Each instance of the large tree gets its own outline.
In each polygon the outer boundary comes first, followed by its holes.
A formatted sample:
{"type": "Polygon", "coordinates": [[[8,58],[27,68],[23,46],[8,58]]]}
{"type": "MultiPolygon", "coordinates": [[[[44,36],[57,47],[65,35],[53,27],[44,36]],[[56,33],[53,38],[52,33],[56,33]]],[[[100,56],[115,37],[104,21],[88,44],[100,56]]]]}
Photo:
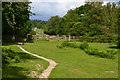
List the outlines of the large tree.
{"type": "Polygon", "coordinates": [[[3,31],[3,35],[13,35],[14,37],[16,36],[20,36],[24,37],[25,35],[31,31],[31,25],[30,20],[29,18],[32,13],[30,11],[30,5],[29,7],[30,2],[3,2],[2,7],[3,11],[2,9],[2,17],[3,15],[2,20],[3,24],[2,25],[3,31]]]}
{"type": "Polygon", "coordinates": [[[58,16],[52,16],[48,21],[46,25],[45,24],[45,29],[44,33],[51,35],[57,35],[58,33],[58,29],[59,31],[58,26],[59,28],[60,17],[58,16]]]}

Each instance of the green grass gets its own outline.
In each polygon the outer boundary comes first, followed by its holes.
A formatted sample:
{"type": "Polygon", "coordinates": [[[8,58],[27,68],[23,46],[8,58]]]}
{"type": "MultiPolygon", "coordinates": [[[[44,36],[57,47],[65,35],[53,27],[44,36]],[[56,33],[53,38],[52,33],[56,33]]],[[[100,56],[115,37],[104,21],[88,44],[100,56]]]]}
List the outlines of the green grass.
{"type": "MultiPolygon", "coordinates": [[[[65,47],[61,49],[56,47],[56,46],[61,44],[61,42],[53,41],[37,41],[34,43],[27,43],[24,45],[22,47],[29,51],[39,55],[53,60],[59,63],[56,67],[52,72],[49,78],[117,78],[118,76],[118,60],[117,58],[114,60],[104,58],[100,58],[95,56],[91,56],[84,53],[84,51],[77,48],[75,48],[65,47]],[[114,71],[114,73],[108,72],[104,72],[107,71],[114,71]]],[[[109,49],[109,43],[90,43],[90,46],[93,47],[97,48],[101,50],[104,50],[109,49]]]]}
{"type": "Polygon", "coordinates": [[[33,74],[30,72],[34,71],[39,74],[41,74],[44,69],[46,69],[49,64],[48,62],[41,59],[35,57],[26,53],[22,52],[17,46],[18,45],[12,45],[8,46],[4,46],[2,47],[6,47],[10,48],[16,52],[16,53],[20,58],[20,62],[16,63],[12,63],[8,66],[7,67],[3,67],[3,75],[2,73],[3,77],[4,78],[34,78],[34,76],[30,76],[33,74]],[[18,51],[18,55],[17,53],[18,51]]]}

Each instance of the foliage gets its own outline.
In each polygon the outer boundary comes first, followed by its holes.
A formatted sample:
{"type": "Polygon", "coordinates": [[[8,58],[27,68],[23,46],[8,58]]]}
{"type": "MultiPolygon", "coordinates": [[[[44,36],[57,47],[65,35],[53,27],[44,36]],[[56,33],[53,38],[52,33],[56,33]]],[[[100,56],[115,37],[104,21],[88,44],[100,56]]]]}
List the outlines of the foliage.
{"type": "Polygon", "coordinates": [[[61,45],[64,47],[65,47],[69,46],[69,42],[68,41],[64,41],[64,43],[63,41],[61,45]]]}
{"type": "Polygon", "coordinates": [[[18,55],[17,57],[17,53],[10,49],[4,48],[2,48],[2,61],[3,65],[5,65],[15,62],[20,62],[20,59],[18,55]]]}
{"type": "MultiPolygon", "coordinates": [[[[7,78],[11,78],[13,80],[13,78],[17,78],[15,79],[20,78],[23,80],[23,79],[25,80],[31,78],[36,78],[38,77],[34,77],[30,75],[29,74],[33,71],[34,71],[39,74],[40,74],[48,67],[49,63],[46,61],[42,59],[36,57],[29,54],[24,53],[24,52],[17,47],[17,45],[10,45],[8,46],[3,46],[3,48],[9,47],[13,52],[11,53],[12,55],[15,54],[20,58],[20,62],[16,62],[18,63],[14,62],[10,63],[11,64],[4,66],[6,65],[1,65],[3,66],[2,71],[3,71],[2,74],[2,78],[3,80],[7,78]],[[32,65],[32,67],[30,66],[28,65],[32,65]]],[[[7,50],[7,51],[4,52],[11,52],[7,50]]]]}
{"type": "Polygon", "coordinates": [[[57,46],[58,48],[69,47],[75,48],[79,48],[79,47],[76,43],[72,43],[68,41],[64,41],[60,44],[62,45],[57,46]]]}
{"type": "Polygon", "coordinates": [[[105,5],[103,5],[103,2],[86,2],[85,4],[81,6],[74,9],[72,9],[68,10],[67,14],[60,18],[58,17],[60,16],[55,16],[51,17],[51,19],[47,22],[45,30],[45,34],[54,35],[63,35],[80,36],[87,36],[86,38],[82,38],[82,41],[87,40],[90,38],[94,39],[90,41],[95,42],[114,42],[119,39],[113,38],[115,34],[117,37],[118,31],[119,33],[118,28],[119,21],[118,16],[119,12],[119,7],[114,3],[108,3],[105,5]],[[97,36],[99,37],[96,37],[97,36]],[[102,39],[99,39],[100,38],[102,39]]]}
{"type": "Polygon", "coordinates": [[[3,24],[2,22],[3,28],[2,26],[3,35],[13,35],[16,39],[16,36],[25,37],[27,33],[28,34],[31,30],[31,25],[30,20],[29,18],[31,14],[32,16],[32,13],[30,11],[30,5],[29,7],[30,2],[15,2],[17,3],[11,2],[3,2],[2,5],[2,14],[3,12],[2,16],[3,16],[2,20],[3,24]]]}
{"type": "Polygon", "coordinates": [[[45,26],[47,21],[37,20],[31,20],[32,27],[37,27],[39,29],[44,29],[44,25],[45,26]]]}
{"type": "Polygon", "coordinates": [[[81,43],[83,44],[77,45],[78,44],[71,42],[65,41],[60,44],[62,45],[57,46],[58,48],[69,47],[75,48],[79,48],[85,51],[85,53],[89,55],[93,55],[98,56],[104,58],[114,59],[117,57],[114,55],[117,55],[117,51],[112,49],[109,49],[105,51],[99,51],[98,49],[94,48],[90,48],[87,42],[85,41],[81,43]]]}
{"type": "Polygon", "coordinates": [[[59,29],[58,29],[60,18],[59,16],[55,16],[51,17],[45,26],[45,30],[44,33],[46,34],[53,35],[57,35],[59,29]]]}
{"type": "Polygon", "coordinates": [[[80,46],[80,49],[85,50],[83,49],[87,49],[89,47],[88,43],[84,41],[80,46]]]}
{"type": "Polygon", "coordinates": [[[30,31],[31,36],[32,35],[36,35],[36,32],[32,30],[33,31],[30,31]]]}
{"type": "Polygon", "coordinates": [[[104,58],[115,59],[115,55],[117,54],[117,51],[113,50],[102,51],[98,51],[98,49],[91,49],[89,48],[84,50],[86,54],[91,55],[92,55],[98,56],[104,58]]]}
{"type": "Polygon", "coordinates": [[[61,45],[57,45],[58,48],[63,48],[63,46],[61,45]]]}
{"type": "Polygon", "coordinates": [[[87,36],[89,35],[85,35],[83,36],[78,40],[81,41],[94,42],[107,43],[117,43],[118,39],[118,36],[116,35],[109,36],[103,35],[98,35],[91,37],[87,36]]]}
{"type": "Polygon", "coordinates": [[[31,34],[30,34],[28,35],[27,36],[27,42],[33,43],[34,41],[34,40],[31,34]]]}

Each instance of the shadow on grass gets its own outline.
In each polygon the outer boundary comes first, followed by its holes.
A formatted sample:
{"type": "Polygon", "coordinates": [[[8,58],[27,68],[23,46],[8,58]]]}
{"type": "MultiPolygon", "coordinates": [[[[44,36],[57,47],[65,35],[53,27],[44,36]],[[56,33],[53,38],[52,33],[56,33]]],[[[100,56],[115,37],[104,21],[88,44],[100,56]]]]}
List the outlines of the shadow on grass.
{"type": "Polygon", "coordinates": [[[110,46],[109,48],[115,49],[119,49],[118,46],[110,46]]]}
{"type": "MultiPolygon", "coordinates": [[[[2,73],[3,79],[1,80],[17,80],[17,78],[21,78],[18,80],[25,80],[29,78],[31,78],[22,73],[25,71],[26,73],[28,70],[22,67],[15,66],[11,66],[9,65],[7,66],[3,66],[2,72],[4,73],[2,73]]],[[[16,52],[14,53],[18,55],[17,56],[20,58],[20,62],[28,62],[28,60],[29,60],[33,59],[31,60],[37,59],[37,58],[33,56],[23,52],[16,52]]],[[[18,61],[18,63],[19,63],[19,62],[18,61]]]]}
{"type": "MultiPolygon", "coordinates": [[[[9,78],[13,79],[11,78],[24,78],[24,79],[27,78],[29,78],[23,74],[22,73],[21,71],[26,70],[24,68],[13,66],[10,66],[3,68],[3,74],[2,72],[3,78],[2,80],[4,80],[9,78]]],[[[22,79],[22,80],[23,80],[23,79],[22,79]]]]}
{"type": "Polygon", "coordinates": [[[26,53],[22,52],[17,52],[17,54],[23,62],[24,59],[24,61],[30,59],[38,59],[38,58],[26,53]]]}
{"type": "Polygon", "coordinates": [[[4,42],[3,40],[2,44],[3,46],[7,46],[17,44],[19,42],[4,42]]]}

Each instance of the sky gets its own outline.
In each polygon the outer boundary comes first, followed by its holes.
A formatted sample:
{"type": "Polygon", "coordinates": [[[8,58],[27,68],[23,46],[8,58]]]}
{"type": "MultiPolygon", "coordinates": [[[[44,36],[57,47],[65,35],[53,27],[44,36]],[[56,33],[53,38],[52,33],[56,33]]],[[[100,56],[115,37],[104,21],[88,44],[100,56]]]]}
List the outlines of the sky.
{"type": "MultiPolygon", "coordinates": [[[[80,6],[85,4],[85,0],[29,0],[33,3],[30,4],[31,8],[32,6],[31,11],[36,14],[32,16],[29,18],[33,20],[34,19],[46,21],[50,19],[51,16],[56,16],[57,15],[61,17],[62,17],[66,14],[68,10],[73,9],[80,6]]],[[[119,1],[117,0],[104,0],[104,4],[106,4],[108,2],[119,1]]],[[[99,0],[91,0],[94,1],[101,1],[99,0]]]]}

